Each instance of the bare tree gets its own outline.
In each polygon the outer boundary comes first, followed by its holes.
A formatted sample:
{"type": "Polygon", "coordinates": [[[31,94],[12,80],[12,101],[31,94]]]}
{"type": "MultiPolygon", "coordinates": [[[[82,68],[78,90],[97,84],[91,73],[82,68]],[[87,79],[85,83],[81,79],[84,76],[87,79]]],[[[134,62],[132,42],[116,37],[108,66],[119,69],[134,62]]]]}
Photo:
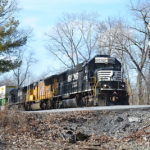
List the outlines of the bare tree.
{"type": "Polygon", "coordinates": [[[13,77],[9,74],[5,73],[7,74],[3,75],[4,76],[0,78],[0,86],[5,86],[3,85],[10,86],[16,86],[16,84],[13,79],[13,77]]]}
{"type": "Polygon", "coordinates": [[[18,68],[13,70],[14,80],[15,78],[16,84],[18,89],[22,87],[30,73],[30,69],[33,64],[34,62],[35,64],[35,59],[33,57],[33,53],[28,53],[30,54],[26,57],[24,56],[24,52],[22,51],[18,51],[17,59],[19,63],[20,61],[21,63],[21,64],[18,68]]]}
{"type": "MultiPolygon", "coordinates": [[[[137,80],[138,98],[139,104],[144,103],[143,95],[144,93],[142,89],[143,89],[143,83],[145,86],[145,88],[148,93],[148,82],[145,72],[147,69],[147,64],[149,67],[149,58],[150,50],[148,47],[148,42],[150,38],[150,31],[148,27],[148,25],[150,21],[150,2],[140,3],[135,4],[131,3],[131,12],[133,13],[134,17],[134,24],[133,22],[131,26],[126,24],[122,21],[115,21],[115,23],[109,30],[105,24],[106,29],[105,32],[110,34],[105,34],[107,40],[108,37],[110,39],[108,40],[104,42],[104,41],[100,39],[100,48],[104,48],[106,49],[110,48],[112,53],[115,52],[123,57],[123,56],[127,57],[132,64],[136,70],[137,74],[137,80]]],[[[149,99],[149,97],[146,98],[146,103],[148,103],[149,99]]],[[[126,59],[124,63],[128,62],[127,61],[126,59]]]]}
{"type": "Polygon", "coordinates": [[[55,56],[68,68],[72,67],[78,64],[82,61],[85,61],[90,59],[96,52],[97,45],[98,35],[96,31],[97,25],[96,18],[92,15],[86,14],[76,15],[72,14],[70,15],[66,14],[60,22],[53,28],[53,32],[47,34],[48,40],[47,49],[55,56]]]}

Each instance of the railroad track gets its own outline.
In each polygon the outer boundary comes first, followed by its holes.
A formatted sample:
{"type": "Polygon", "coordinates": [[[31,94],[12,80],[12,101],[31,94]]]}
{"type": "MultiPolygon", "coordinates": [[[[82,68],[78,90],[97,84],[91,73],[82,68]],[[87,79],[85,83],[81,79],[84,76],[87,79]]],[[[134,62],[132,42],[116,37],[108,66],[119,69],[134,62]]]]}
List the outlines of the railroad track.
{"type": "Polygon", "coordinates": [[[143,110],[149,110],[150,112],[150,105],[128,105],[122,106],[116,105],[118,106],[104,106],[90,107],[74,108],[57,109],[48,110],[44,110],[28,111],[22,111],[25,113],[56,113],[67,112],[82,111],[109,111],[113,110],[111,111],[126,110],[138,110],[136,109],[143,110]]]}

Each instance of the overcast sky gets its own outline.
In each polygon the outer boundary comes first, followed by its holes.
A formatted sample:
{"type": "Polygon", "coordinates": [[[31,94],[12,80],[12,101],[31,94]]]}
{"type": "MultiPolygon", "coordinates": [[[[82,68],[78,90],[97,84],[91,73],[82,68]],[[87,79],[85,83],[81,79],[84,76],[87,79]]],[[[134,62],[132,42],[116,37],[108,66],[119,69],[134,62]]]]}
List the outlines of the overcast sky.
{"type": "Polygon", "coordinates": [[[18,16],[21,24],[21,27],[28,28],[32,28],[33,30],[33,35],[32,39],[29,44],[28,49],[33,50],[35,54],[36,59],[39,60],[37,64],[34,65],[34,69],[36,74],[40,76],[41,72],[46,72],[52,65],[53,67],[56,65],[56,61],[54,61],[54,58],[46,51],[45,46],[45,38],[46,40],[45,33],[46,33],[50,30],[52,26],[56,24],[63,13],[82,13],[86,11],[87,12],[97,12],[100,16],[102,20],[106,19],[109,17],[127,17],[128,14],[127,7],[129,0],[18,0],[18,5],[21,9],[18,16]]]}

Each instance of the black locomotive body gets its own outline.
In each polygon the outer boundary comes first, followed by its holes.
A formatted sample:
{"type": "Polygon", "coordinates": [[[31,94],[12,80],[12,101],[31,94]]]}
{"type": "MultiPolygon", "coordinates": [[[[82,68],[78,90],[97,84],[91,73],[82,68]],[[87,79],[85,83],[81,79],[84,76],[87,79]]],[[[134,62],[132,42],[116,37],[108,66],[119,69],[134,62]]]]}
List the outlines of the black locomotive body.
{"type": "Polygon", "coordinates": [[[58,75],[57,74],[58,87],[58,91],[56,95],[54,95],[54,99],[58,99],[58,101],[62,104],[60,105],[64,107],[77,106],[87,106],[108,105],[128,105],[128,95],[125,82],[123,80],[121,69],[121,65],[119,61],[115,58],[111,57],[107,55],[97,55],[92,59],[88,62],[83,63],[78,65],[74,68],[66,71],[58,75]]]}

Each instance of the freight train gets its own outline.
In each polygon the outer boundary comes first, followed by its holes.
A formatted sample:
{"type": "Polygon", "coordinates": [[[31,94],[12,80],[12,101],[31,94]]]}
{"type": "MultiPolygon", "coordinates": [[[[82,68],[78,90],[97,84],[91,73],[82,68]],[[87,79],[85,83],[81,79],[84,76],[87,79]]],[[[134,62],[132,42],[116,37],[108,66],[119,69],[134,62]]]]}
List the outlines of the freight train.
{"type": "Polygon", "coordinates": [[[69,69],[59,74],[56,74],[39,81],[33,83],[29,85],[24,87],[18,91],[17,101],[24,105],[25,110],[32,110],[32,105],[38,103],[41,109],[51,109],[71,107],[99,106],[120,105],[128,105],[129,98],[126,85],[123,80],[121,64],[116,58],[105,55],[96,55],[95,57],[88,61],[80,64],[71,69],[69,69]]]}

